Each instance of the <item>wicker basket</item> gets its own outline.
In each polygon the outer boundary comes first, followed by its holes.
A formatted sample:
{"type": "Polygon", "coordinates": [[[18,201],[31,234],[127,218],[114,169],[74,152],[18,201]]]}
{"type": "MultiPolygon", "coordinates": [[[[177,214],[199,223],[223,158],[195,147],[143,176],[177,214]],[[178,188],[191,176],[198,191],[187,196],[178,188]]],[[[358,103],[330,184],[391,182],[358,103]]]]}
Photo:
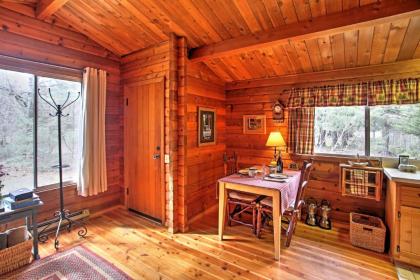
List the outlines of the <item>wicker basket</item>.
{"type": "Polygon", "coordinates": [[[0,251],[0,275],[10,272],[28,264],[32,261],[32,247],[33,243],[32,238],[28,240],[11,247],[1,250],[0,251]]]}
{"type": "Polygon", "coordinates": [[[380,218],[372,216],[362,214],[354,213],[350,213],[350,238],[351,244],[355,246],[365,248],[374,251],[382,253],[384,252],[385,239],[386,233],[386,228],[384,224],[380,218]]]}

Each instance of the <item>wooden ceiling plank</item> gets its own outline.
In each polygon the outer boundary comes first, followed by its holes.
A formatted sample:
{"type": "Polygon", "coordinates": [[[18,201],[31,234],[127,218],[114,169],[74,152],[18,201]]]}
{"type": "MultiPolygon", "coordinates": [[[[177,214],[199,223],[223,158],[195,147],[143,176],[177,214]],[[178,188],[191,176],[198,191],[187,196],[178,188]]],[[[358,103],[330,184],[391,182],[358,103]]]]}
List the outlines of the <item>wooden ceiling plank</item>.
{"type": "Polygon", "coordinates": [[[281,1],[281,5],[280,8],[284,18],[285,23],[288,24],[296,23],[298,21],[298,17],[297,17],[294,5],[292,1],[281,1]]]}
{"type": "Polygon", "coordinates": [[[352,68],[357,66],[357,50],[358,44],[357,46],[358,40],[358,30],[351,30],[353,31],[348,31],[344,33],[345,53],[345,64],[347,68],[352,68]]]}
{"type": "Polygon", "coordinates": [[[128,0],[120,0],[120,4],[126,8],[130,13],[144,25],[156,36],[160,39],[163,40],[168,40],[168,34],[166,34],[154,23],[150,20],[138,9],[128,0]]]}
{"type": "Polygon", "coordinates": [[[375,26],[374,29],[374,33],[372,45],[372,51],[370,60],[370,64],[380,64],[383,62],[383,58],[385,53],[387,42],[389,35],[390,29],[390,25],[388,22],[387,24],[383,24],[375,26]]]}
{"type": "Polygon", "coordinates": [[[279,60],[274,52],[273,48],[265,48],[267,49],[258,50],[260,51],[262,55],[266,57],[267,61],[271,66],[275,73],[274,77],[275,76],[279,76],[287,74],[286,73],[283,66],[281,64],[279,60]]]}
{"type": "Polygon", "coordinates": [[[182,3],[188,13],[197,24],[199,24],[201,28],[207,35],[212,42],[216,42],[222,40],[222,38],[213,27],[202,14],[195,6],[191,0],[184,0],[182,3]]]}
{"type": "Polygon", "coordinates": [[[342,1],[338,0],[329,0],[331,1],[326,1],[326,10],[327,14],[338,13],[342,12],[343,10],[342,1]]]}
{"type": "Polygon", "coordinates": [[[418,17],[413,17],[410,21],[406,34],[399,52],[398,58],[397,59],[398,61],[403,60],[412,59],[413,57],[419,42],[420,42],[420,16],[416,16],[418,17]]]}
{"type": "Polygon", "coordinates": [[[67,6],[59,11],[56,15],[59,18],[63,20],[70,21],[72,24],[78,31],[92,39],[113,52],[118,55],[121,55],[131,51],[127,47],[122,45],[118,42],[107,36],[104,36],[104,34],[108,34],[102,28],[98,27],[93,24],[86,24],[85,19],[80,17],[78,12],[67,6]]]}
{"type": "Polygon", "coordinates": [[[412,16],[420,15],[420,2],[416,0],[408,0],[394,1],[389,0],[382,1],[377,4],[364,6],[363,7],[329,15],[319,17],[308,22],[291,24],[286,28],[279,29],[269,32],[260,32],[243,36],[194,49],[191,51],[191,60],[197,62],[214,57],[233,54],[260,48],[271,46],[275,44],[283,44],[290,40],[303,40],[310,39],[326,35],[332,35],[355,29],[373,25],[385,23],[412,16]]]}
{"type": "Polygon", "coordinates": [[[359,6],[359,0],[343,0],[343,3],[342,4],[343,10],[348,10],[354,8],[358,8],[359,6]]]}
{"type": "Polygon", "coordinates": [[[132,40],[130,46],[132,50],[138,49],[138,47],[143,48],[149,45],[153,45],[161,41],[157,37],[153,36],[152,32],[140,22],[136,20],[134,16],[121,5],[120,5],[113,0],[108,0],[101,3],[100,7],[94,6],[95,10],[99,11],[106,18],[109,25],[113,24],[115,33],[125,37],[127,41],[127,36],[132,40]],[[137,36],[132,36],[133,32],[137,36]]]}
{"type": "Polygon", "coordinates": [[[358,44],[357,49],[357,65],[360,66],[365,66],[370,64],[370,59],[371,55],[373,38],[374,30],[374,26],[370,26],[372,27],[366,27],[359,30],[358,44]]]}
{"type": "Polygon", "coordinates": [[[344,33],[339,33],[341,34],[337,34],[330,37],[331,46],[333,61],[333,68],[336,69],[340,69],[345,68],[345,56],[344,52],[345,48],[344,43],[344,33]]]}
{"type": "Polygon", "coordinates": [[[47,18],[52,15],[65,5],[69,0],[39,0],[38,5],[37,3],[36,14],[37,18],[43,20],[47,18]]]}
{"type": "Polygon", "coordinates": [[[229,67],[230,66],[225,64],[224,58],[217,58],[215,59],[214,60],[215,64],[219,67],[230,76],[232,80],[238,80],[237,75],[234,74],[229,67]]]}
{"type": "Polygon", "coordinates": [[[286,43],[288,44],[283,45],[283,47],[289,59],[289,61],[293,68],[295,73],[304,73],[303,68],[298,58],[298,56],[294,47],[291,43],[291,42],[286,43]]]}
{"type": "Polygon", "coordinates": [[[309,3],[312,16],[314,18],[327,15],[326,14],[326,1],[329,1],[327,0],[310,0],[309,3]]]}
{"type": "Polygon", "coordinates": [[[246,23],[241,16],[240,13],[233,2],[229,1],[218,0],[214,0],[213,4],[210,8],[216,15],[219,19],[226,27],[229,32],[233,37],[237,37],[245,34],[249,34],[250,31],[246,23]],[[229,10],[229,13],[225,12],[229,10]]]}
{"type": "Polygon", "coordinates": [[[191,0],[195,6],[201,13],[206,20],[210,23],[220,36],[224,40],[232,38],[232,36],[227,29],[224,24],[216,15],[205,0],[191,0]]]}
{"type": "Polygon", "coordinates": [[[248,1],[244,0],[234,0],[234,3],[238,9],[241,15],[247,23],[248,27],[252,33],[263,30],[263,28],[258,21],[250,7],[248,1]]]}
{"type": "Polygon", "coordinates": [[[257,21],[258,21],[261,28],[260,30],[270,30],[274,28],[274,26],[271,20],[265,5],[262,1],[263,0],[259,0],[255,1],[245,1],[248,3],[253,15],[255,16],[257,21]]]}
{"type": "Polygon", "coordinates": [[[318,39],[318,43],[321,55],[324,70],[331,70],[335,67],[334,66],[332,51],[330,39],[330,36],[327,35],[322,37],[318,39]]]}
{"type": "Polygon", "coordinates": [[[391,23],[389,35],[385,52],[383,60],[383,63],[395,62],[397,60],[400,49],[406,33],[409,22],[409,18],[405,19],[402,19],[391,23]]]}
{"type": "Polygon", "coordinates": [[[99,26],[103,26],[108,31],[104,34],[109,34],[113,39],[118,40],[125,43],[129,47],[131,51],[146,47],[148,43],[148,39],[140,36],[145,34],[141,32],[137,36],[133,36],[129,29],[135,29],[122,20],[118,20],[122,15],[117,14],[113,9],[104,2],[99,4],[99,3],[95,1],[90,1],[82,0],[80,1],[74,1],[70,2],[71,6],[77,6],[80,14],[88,20],[88,24],[94,22],[99,26]]]}
{"type": "Polygon", "coordinates": [[[211,60],[207,61],[205,61],[204,64],[205,64],[219,77],[223,80],[227,82],[233,81],[232,77],[231,77],[222,69],[218,65],[215,61],[211,60]]]}
{"type": "Polygon", "coordinates": [[[233,72],[234,72],[236,76],[240,76],[241,78],[239,79],[246,79],[246,77],[250,77],[247,79],[251,79],[252,77],[247,70],[247,68],[242,62],[239,56],[232,56],[223,58],[225,65],[228,65],[229,69],[233,72]]]}
{"type": "Polygon", "coordinates": [[[306,45],[304,41],[295,41],[297,42],[292,42],[292,46],[293,44],[297,54],[297,56],[299,61],[302,66],[303,72],[313,72],[313,70],[311,62],[306,45]]]}
{"type": "Polygon", "coordinates": [[[278,45],[280,46],[273,46],[272,48],[277,59],[277,60],[283,69],[286,75],[287,74],[293,74],[295,73],[293,68],[290,63],[289,59],[283,47],[284,46],[278,45]]]}
{"type": "Polygon", "coordinates": [[[352,79],[365,81],[377,79],[384,79],[390,77],[394,77],[401,75],[416,77],[420,76],[420,59],[414,59],[380,65],[373,65],[351,68],[317,72],[290,75],[268,79],[258,79],[243,81],[238,81],[227,83],[225,87],[226,90],[232,90],[248,88],[272,86],[290,85],[315,82],[325,82],[341,80],[348,80],[352,79]]]}
{"type": "Polygon", "coordinates": [[[265,76],[268,77],[272,77],[277,76],[275,71],[270,61],[267,56],[266,52],[264,52],[261,50],[255,50],[253,53],[258,61],[259,61],[265,72],[265,76]]]}
{"type": "Polygon", "coordinates": [[[296,14],[298,19],[298,21],[302,22],[310,20],[312,18],[310,6],[308,1],[306,0],[293,0],[294,5],[296,14]]]}
{"type": "Polygon", "coordinates": [[[314,71],[320,71],[324,70],[323,65],[322,59],[319,47],[318,40],[316,39],[309,39],[311,40],[306,40],[305,42],[309,55],[312,67],[314,71]]]}
{"type": "Polygon", "coordinates": [[[272,24],[274,28],[277,28],[286,24],[285,23],[284,17],[280,8],[279,5],[278,1],[274,0],[263,0],[264,5],[268,15],[269,15],[272,24]]]}

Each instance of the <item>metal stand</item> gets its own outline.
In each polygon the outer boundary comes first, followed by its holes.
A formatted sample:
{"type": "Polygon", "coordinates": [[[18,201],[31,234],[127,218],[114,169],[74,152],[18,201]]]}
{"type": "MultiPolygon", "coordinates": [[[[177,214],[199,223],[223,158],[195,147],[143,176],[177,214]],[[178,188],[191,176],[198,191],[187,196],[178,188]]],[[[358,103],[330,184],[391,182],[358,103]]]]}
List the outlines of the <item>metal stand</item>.
{"type": "Polygon", "coordinates": [[[51,94],[51,90],[48,89],[50,98],[52,103],[47,100],[40,94],[40,90],[38,88],[38,94],[40,98],[53,108],[56,110],[55,114],[50,114],[50,116],[56,116],[58,119],[58,142],[59,164],[56,166],[59,170],[60,201],[60,210],[55,212],[54,217],[55,217],[39,234],[38,240],[41,242],[47,242],[49,233],[48,229],[57,222],[58,222],[57,228],[55,234],[54,246],[57,251],[59,244],[59,239],[58,239],[63,222],[67,222],[66,228],[69,233],[75,224],[81,227],[77,234],[81,237],[85,237],[87,233],[87,228],[83,222],[77,221],[71,219],[68,210],[64,209],[63,181],[62,174],[62,168],[68,166],[63,166],[62,162],[61,131],[61,117],[69,116],[69,114],[65,115],[63,114],[63,110],[73,104],[80,96],[80,91],[77,97],[72,101],[68,103],[70,96],[70,92],[68,92],[67,97],[65,101],[62,105],[58,105],[53,98],[51,94]]]}

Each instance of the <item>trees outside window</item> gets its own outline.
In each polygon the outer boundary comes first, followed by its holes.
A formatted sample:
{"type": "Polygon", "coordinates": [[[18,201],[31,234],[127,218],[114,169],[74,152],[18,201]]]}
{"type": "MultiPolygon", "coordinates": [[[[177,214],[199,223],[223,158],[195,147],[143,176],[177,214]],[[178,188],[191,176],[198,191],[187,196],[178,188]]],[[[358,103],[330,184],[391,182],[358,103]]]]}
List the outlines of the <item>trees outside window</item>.
{"type": "MultiPolygon", "coordinates": [[[[49,115],[54,110],[36,96],[36,88],[40,88],[41,93],[44,97],[48,97],[48,88],[51,88],[51,94],[61,104],[67,96],[69,90],[74,98],[81,89],[81,83],[72,81],[41,77],[30,74],[0,69],[0,164],[7,175],[2,177],[2,181],[5,187],[3,194],[22,187],[32,188],[58,183],[58,169],[52,167],[58,164],[57,118],[49,115]],[[35,130],[39,136],[35,139],[35,130]]],[[[64,181],[74,181],[77,175],[76,165],[74,163],[78,145],[78,132],[81,119],[81,101],[79,100],[67,109],[68,117],[62,118],[62,137],[63,163],[70,167],[63,169],[64,181]]]]}
{"type": "Polygon", "coordinates": [[[357,154],[387,157],[396,157],[401,154],[406,154],[413,158],[420,159],[420,104],[414,104],[412,105],[392,105],[365,107],[361,106],[335,107],[318,107],[315,111],[315,120],[314,125],[315,145],[314,149],[315,153],[325,153],[349,155],[353,155],[357,154]]]}

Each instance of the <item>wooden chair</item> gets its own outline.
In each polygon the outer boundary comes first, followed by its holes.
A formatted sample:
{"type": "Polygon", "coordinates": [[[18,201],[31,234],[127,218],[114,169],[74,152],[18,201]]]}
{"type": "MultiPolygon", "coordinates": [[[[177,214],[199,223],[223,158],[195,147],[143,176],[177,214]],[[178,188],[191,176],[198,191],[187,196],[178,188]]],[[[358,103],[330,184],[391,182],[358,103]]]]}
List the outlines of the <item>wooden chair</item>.
{"type": "MultiPolygon", "coordinates": [[[[312,170],[312,162],[305,161],[302,166],[301,173],[298,190],[295,199],[285,211],[282,215],[283,221],[288,225],[286,229],[286,236],[285,247],[289,247],[293,235],[296,227],[297,222],[300,218],[300,215],[302,207],[305,203],[304,199],[304,193],[307,186],[311,170],[312,170]]],[[[259,202],[257,206],[257,225],[256,234],[258,238],[260,238],[262,227],[266,218],[272,218],[272,197],[266,197],[259,202]]]]}
{"type": "MultiPolygon", "coordinates": [[[[227,200],[228,206],[227,204],[228,225],[231,226],[233,222],[247,226],[251,227],[254,233],[256,229],[256,202],[259,196],[242,192],[234,191],[229,191],[227,200]],[[242,214],[247,213],[252,214],[252,223],[248,223],[242,220],[242,214]],[[233,210],[230,209],[233,208],[233,210]]],[[[224,157],[224,166],[225,176],[229,176],[238,172],[238,165],[237,156],[235,153],[231,156],[228,156],[225,152],[224,157]]]]}

